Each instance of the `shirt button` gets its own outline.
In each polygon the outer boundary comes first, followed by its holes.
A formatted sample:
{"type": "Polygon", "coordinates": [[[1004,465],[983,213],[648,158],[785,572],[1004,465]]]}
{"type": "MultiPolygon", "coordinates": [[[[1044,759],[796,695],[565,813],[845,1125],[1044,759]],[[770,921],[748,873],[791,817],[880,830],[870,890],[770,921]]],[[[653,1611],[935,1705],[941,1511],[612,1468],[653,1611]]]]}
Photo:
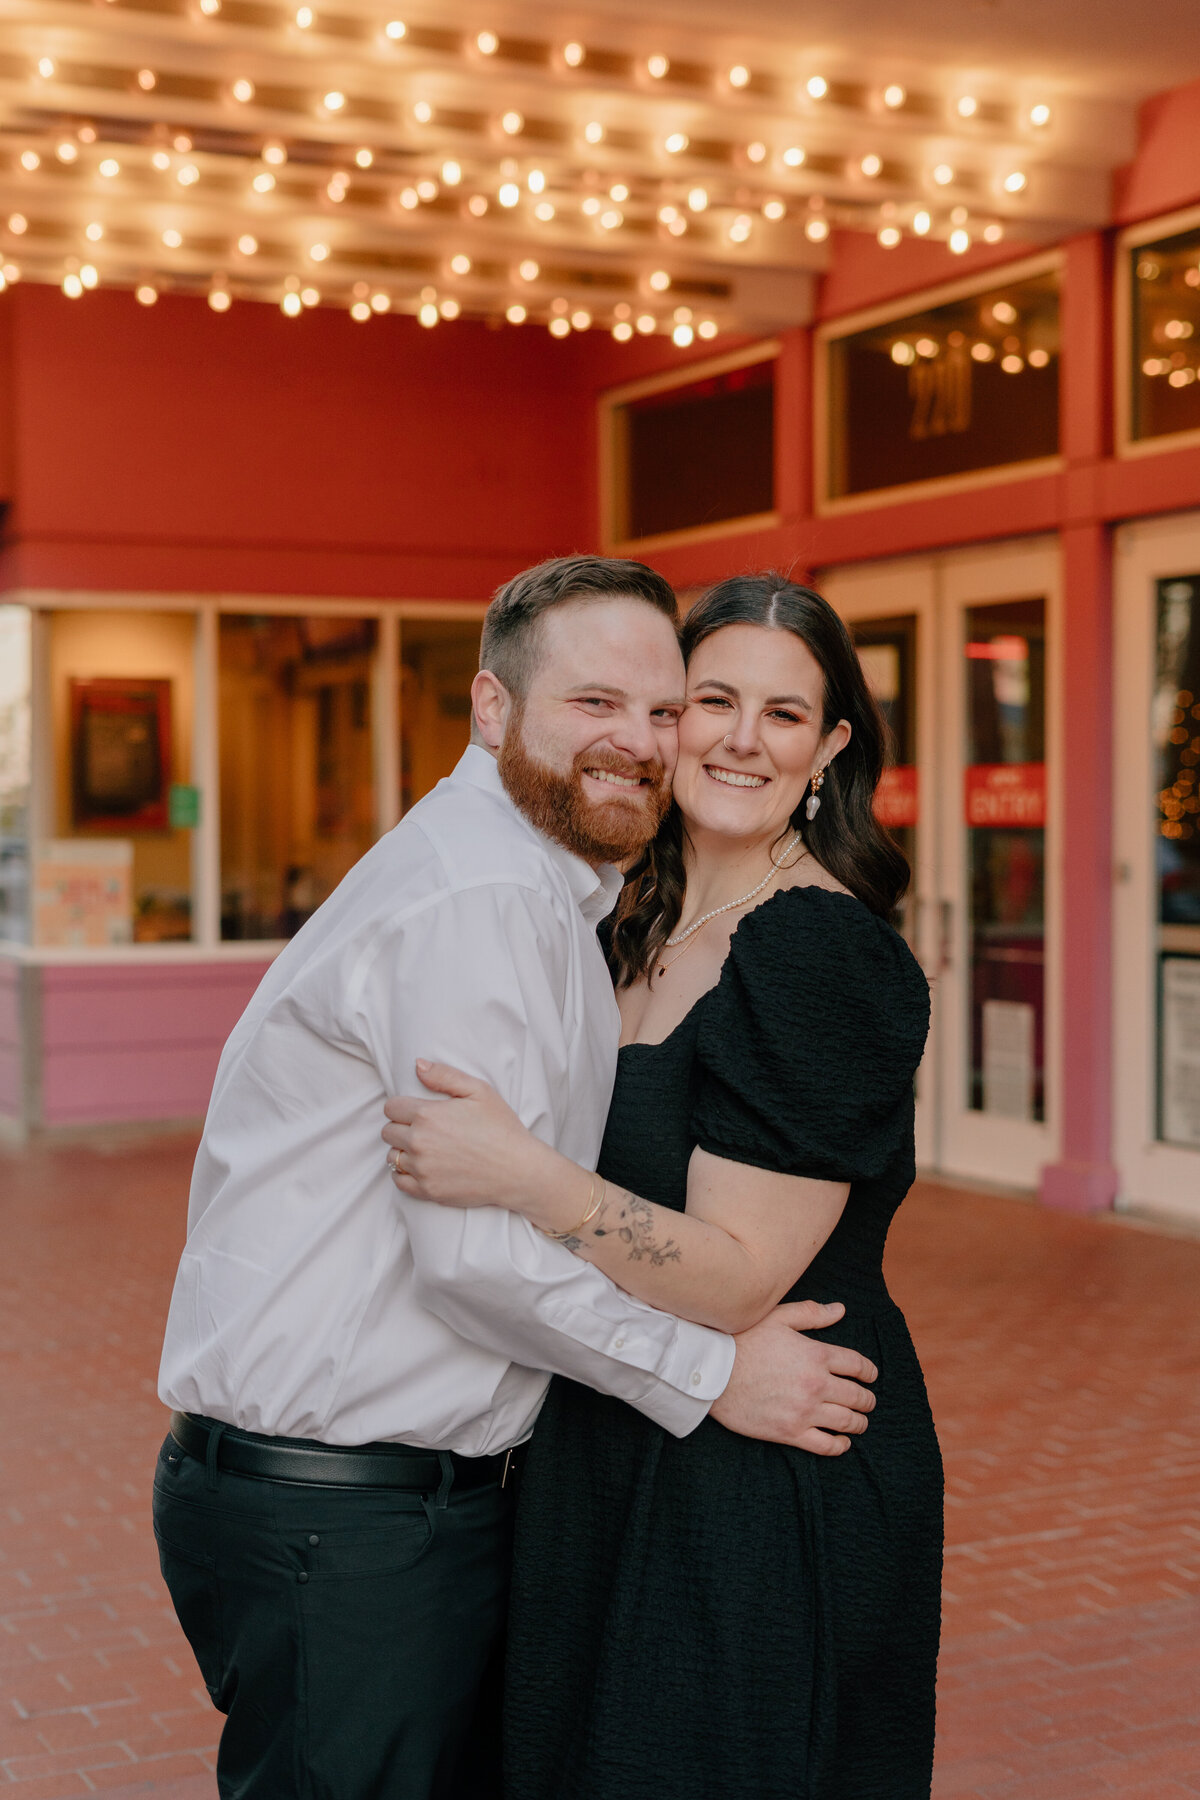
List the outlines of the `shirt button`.
{"type": "Polygon", "coordinates": [[[305,1571],[299,1571],[297,1578],[298,1582],[302,1584],[307,1583],[309,1579],[309,1574],[305,1571]]]}
{"type": "Polygon", "coordinates": [[[696,1386],[700,1385],[702,1377],[700,1371],[695,1371],[692,1375],[691,1379],[692,1385],[696,1386]]]}
{"type": "Polygon", "coordinates": [[[618,1350],[624,1348],[625,1340],[623,1337],[619,1337],[614,1340],[614,1348],[618,1350]]]}
{"type": "Polygon", "coordinates": [[[309,1545],[314,1547],[319,1546],[320,1542],[319,1534],[309,1534],[308,1541],[309,1545]]]}

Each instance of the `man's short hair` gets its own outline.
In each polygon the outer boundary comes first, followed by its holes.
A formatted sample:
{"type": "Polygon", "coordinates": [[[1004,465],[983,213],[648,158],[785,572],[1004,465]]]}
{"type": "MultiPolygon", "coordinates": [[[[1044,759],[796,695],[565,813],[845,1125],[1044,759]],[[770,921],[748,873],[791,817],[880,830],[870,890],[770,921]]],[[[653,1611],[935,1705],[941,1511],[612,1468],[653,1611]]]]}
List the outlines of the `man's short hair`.
{"type": "Polygon", "coordinates": [[[552,608],[572,601],[607,598],[627,598],[642,601],[660,611],[675,624],[678,616],[676,597],[668,581],[645,564],[630,560],[580,555],[549,559],[517,575],[497,590],[485,616],[480,645],[480,668],[491,671],[515,699],[524,698],[539,659],[540,620],[552,608]]]}

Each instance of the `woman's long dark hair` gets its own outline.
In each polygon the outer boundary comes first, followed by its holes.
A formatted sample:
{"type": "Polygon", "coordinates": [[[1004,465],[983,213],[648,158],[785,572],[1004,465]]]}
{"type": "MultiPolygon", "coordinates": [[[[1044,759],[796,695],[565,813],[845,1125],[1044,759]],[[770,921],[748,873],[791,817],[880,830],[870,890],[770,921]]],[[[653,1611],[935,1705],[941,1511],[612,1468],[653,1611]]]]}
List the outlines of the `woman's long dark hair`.
{"type": "MultiPolygon", "coordinates": [[[[773,572],[731,578],[709,589],[689,612],[682,626],[681,644],[687,664],[701,641],[729,625],[746,624],[791,632],[805,644],[822,670],[824,685],[822,736],[844,718],[852,728],[850,741],[828,764],[816,819],[808,821],[803,802],[791,818],[790,830],[800,830],[810,854],[832,875],[879,916],[889,916],[909,884],[910,870],[903,853],[875,819],[872,802],[885,763],[886,727],[845,625],[824,597],[773,572]]],[[[680,917],[686,886],[683,820],[673,804],[656,838],[629,873],[614,916],[609,953],[618,987],[629,985],[649,971],[680,917]]]]}

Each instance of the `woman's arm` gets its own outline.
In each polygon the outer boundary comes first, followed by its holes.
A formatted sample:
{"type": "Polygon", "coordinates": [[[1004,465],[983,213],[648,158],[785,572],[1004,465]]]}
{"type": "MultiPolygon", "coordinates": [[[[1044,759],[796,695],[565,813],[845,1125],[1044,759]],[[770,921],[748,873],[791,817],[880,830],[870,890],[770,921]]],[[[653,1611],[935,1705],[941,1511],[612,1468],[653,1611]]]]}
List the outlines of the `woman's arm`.
{"type": "Polygon", "coordinates": [[[695,1150],[690,1161],[686,1213],[681,1214],[606,1183],[533,1137],[488,1085],[440,1065],[422,1070],[421,1080],[450,1100],[389,1100],[384,1137],[401,1159],[393,1179],[408,1195],[456,1206],[498,1205],[523,1214],[538,1228],[559,1236],[576,1255],[600,1268],[626,1291],[664,1311],[736,1334],[760,1321],[797,1280],[832,1231],[845,1203],[849,1185],[779,1174],[695,1150]],[[596,1199],[599,1205],[587,1224],[580,1223],[596,1199]]]}

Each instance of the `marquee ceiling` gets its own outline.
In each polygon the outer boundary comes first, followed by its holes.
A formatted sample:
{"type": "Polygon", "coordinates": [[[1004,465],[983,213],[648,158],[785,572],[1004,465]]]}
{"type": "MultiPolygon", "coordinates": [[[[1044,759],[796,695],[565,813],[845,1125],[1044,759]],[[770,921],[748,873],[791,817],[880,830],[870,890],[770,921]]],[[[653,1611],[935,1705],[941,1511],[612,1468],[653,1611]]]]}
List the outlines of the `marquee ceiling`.
{"type": "Polygon", "coordinates": [[[772,329],[810,316],[812,276],[825,265],[831,225],[874,233],[886,247],[915,232],[963,249],[978,238],[1036,244],[1106,221],[1111,170],[1133,153],[1133,94],[1114,99],[1051,55],[1042,71],[1026,42],[1006,63],[949,63],[909,36],[904,57],[868,35],[800,31],[793,8],[756,0],[739,9],[742,37],[709,1],[661,0],[652,17],[600,4],[587,11],[412,5],[396,0],[0,0],[0,249],[7,277],[56,282],[80,299],[95,284],[207,294],[217,311],[244,299],[273,302],[298,315],[310,303],[343,307],[363,322],[388,309],[416,312],[427,325],[469,314],[549,326],[558,336],[587,327],[693,336],[772,329]]]}

